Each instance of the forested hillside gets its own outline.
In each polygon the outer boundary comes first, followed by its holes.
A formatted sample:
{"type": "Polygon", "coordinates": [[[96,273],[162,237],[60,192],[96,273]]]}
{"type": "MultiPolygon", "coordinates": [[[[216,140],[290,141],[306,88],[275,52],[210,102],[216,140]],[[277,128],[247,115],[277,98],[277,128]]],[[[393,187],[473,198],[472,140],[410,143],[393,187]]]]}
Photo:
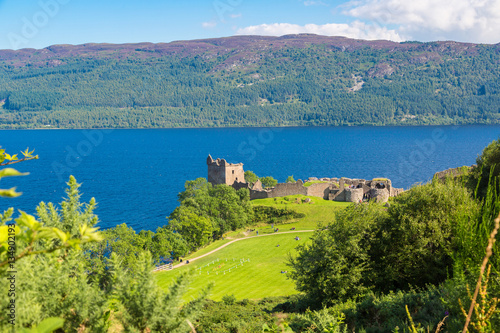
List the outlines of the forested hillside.
{"type": "Polygon", "coordinates": [[[364,41],[312,35],[290,35],[281,37],[244,36],[157,44],[146,43],[114,45],[110,44],[58,45],[44,49],[0,50],[0,128],[163,127],[262,126],[316,125],[500,123],[500,44],[484,45],[449,42],[418,43],[414,42],[364,41]]]}

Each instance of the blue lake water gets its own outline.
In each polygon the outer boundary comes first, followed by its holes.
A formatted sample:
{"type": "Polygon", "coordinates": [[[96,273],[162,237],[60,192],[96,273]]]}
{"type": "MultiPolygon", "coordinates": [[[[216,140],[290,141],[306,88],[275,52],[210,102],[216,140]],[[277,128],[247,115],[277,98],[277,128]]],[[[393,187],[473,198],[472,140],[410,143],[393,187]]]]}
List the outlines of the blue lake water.
{"type": "Polygon", "coordinates": [[[59,203],[64,196],[65,183],[72,173],[81,184],[82,200],[87,201],[93,196],[99,204],[96,212],[100,219],[100,227],[105,229],[125,222],[136,230],[147,229],[154,230],[167,222],[166,217],[178,205],[177,196],[186,181],[207,176],[206,159],[209,153],[215,158],[223,158],[232,163],[243,162],[245,170],[251,170],[261,177],[271,175],[282,182],[291,174],[296,179],[305,179],[309,177],[390,178],[394,186],[408,188],[413,184],[430,180],[435,172],[454,167],[474,164],[477,156],[487,144],[499,137],[500,126],[435,126],[429,127],[349,127],[259,128],[184,129],[125,130],[0,130],[0,145],[12,154],[33,147],[41,159],[15,165],[22,172],[30,172],[30,176],[1,179],[0,188],[16,187],[25,194],[15,199],[0,199],[0,209],[11,207],[33,213],[39,201],[59,203]]]}

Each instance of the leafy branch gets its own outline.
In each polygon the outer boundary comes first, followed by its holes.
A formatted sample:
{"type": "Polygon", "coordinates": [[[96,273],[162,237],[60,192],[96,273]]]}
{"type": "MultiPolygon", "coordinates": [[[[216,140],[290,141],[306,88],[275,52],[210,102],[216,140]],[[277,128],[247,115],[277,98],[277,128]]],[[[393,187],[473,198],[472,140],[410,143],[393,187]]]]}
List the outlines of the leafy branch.
{"type": "MultiPolygon", "coordinates": [[[[25,151],[21,151],[23,158],[19,159],[18,154],[12,155],[5,152],[5,149],[0,149],[0,166],[12,165],[13,164],[35,159],[38,159],[38,155],[33,155],[34,150],[30,151],[29,151],[28,147],[25,151]]],[[[28,173],[22,173],[12,168],[6,168],[1,170],[0,171],[0,179],[4,177],[21,176],[28,175],[28,173]]],[[[11,198],[20,196],[23,193],[16,192],[16,188],[14,187],[9,189],[0,189],[0,197],[9,197],[11,198]]]]}
{"type": "Polygon", "coordinates": [[[71,237],[71,234],[54,227],[46,227],[41,223],[37,221],[33,216],[20,211],[21,215],[16,221],[17,225],[4,225],[0,226],[0,268],[27,256],[45,253],[51,253],[58,250],[70,248],[74,248],[79,249],[81,244],[103,240],[97,231],[98,228],[89,227],[85,224],[79,227],[79,235],[76,237],[71,237]],[[8,257],[9,251],[9,242],[8,244],[9,235],[14,235],[16,246],[20,243],[29,244],[17,255],[8,257]],[[51,241],[57,239],[59,244],[52,247],[39,250],[35,250],[35,244],[42,239],[51,241]],[[14,231],[9,234],[9,229],[14,231]]]}

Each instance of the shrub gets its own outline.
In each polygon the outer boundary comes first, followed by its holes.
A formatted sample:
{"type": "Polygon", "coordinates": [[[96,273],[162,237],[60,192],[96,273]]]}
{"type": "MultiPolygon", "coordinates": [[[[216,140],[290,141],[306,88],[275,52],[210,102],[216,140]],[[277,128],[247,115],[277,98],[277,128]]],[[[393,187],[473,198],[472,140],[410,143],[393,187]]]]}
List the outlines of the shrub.
{"type": "Polygon", "coordinates": [[[454,247],[454,237],[459,223],[463,218],[474,219],[478,217],[480,206],[471,196],[470,192],[465,188],[454,182],[448,181],[444,183],[434,181],[428,184],[417,186],[395,198],[392,204],[388,209],[388,218],[384,220],[377,235],[376,241],[370,251],[370,257],[373,258],[378,290],[386,291],[400,289],[407,289],[410,285],[423,287],[428,284],[438,284],[444,281],[452,272],[453,261],[452,254],[454,247]]]}
{"type": "Polygon", "coordinates": [[[311,243],[297,247],[298,253],[295,258],[291,257],[288,264],[291,268],[290,277],[295,281],[297,290],[307,293],[309,297],[324,305],[330,305],[336,302],[341,302],[364,294],[371,289],[371,273],[369,250],[374,239],[378,224],[386,215],[384,208],[376,204],[361,204],[350,206],[344,210],[337,212],[336,221],[328,225],[324,231],[320,225],[317,231],[313,234],[311,243]]]}
{"type": "Polygon", "coordinates": [[[263,221],[269,223],[283,223],[293,219],[306,217],[304,213],[300,213],[290,209],[284,208],[279,208],[268,206],[254,206],[254,223],[263,221]]]}
{"type": "Polygon", "coordinates": [[[234,305],[236,302],[236,297],[233,295],[225,295],[222,297],[222,301],[227,305],[234,305]]]}

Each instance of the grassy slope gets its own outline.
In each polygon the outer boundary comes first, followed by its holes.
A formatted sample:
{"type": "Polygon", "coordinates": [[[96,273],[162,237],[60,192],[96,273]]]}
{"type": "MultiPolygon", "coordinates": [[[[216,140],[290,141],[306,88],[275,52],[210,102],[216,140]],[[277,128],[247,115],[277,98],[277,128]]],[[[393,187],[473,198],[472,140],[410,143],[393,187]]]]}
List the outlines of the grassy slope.
{"type": "Polygon", "coordinates": [[[283,198],[279,198],[259,199],[251,201],[254,206],[273,206],[279,208],[289,208],[306,215],[305,217],[300,219],[289,225],[291,227],[296,227],[297,230],[307,230],[316,229],[318,223],[320,222],[325,224],[334,220],[334,212],[339,209],[344,208],[351,204],[347,202],[339,202],[324,200],[320,198],[311,196],[294,195],[285,197],[290,199],[288,201],[283,198]],[[297,198],[299,199],[310,198],[313,204],[307,203],[296,203],[297,198]]]}
{"type": "MultiPolygon", "coordinates": [[[[319,221],[324,224],[333,221],[334,211],[347,207],[351,203],[329,201],[310,196],[295,195],[286,197],[291,201],[287,201],[282,198],[258,199],[250,202],[256,206],[273,206],[279,208],[288,208],[307,215],[303,218],[289,221],[284,225],[275,225],[282,231],[287,231],[294,227],[298,230],[315,230],[319,221]],[[298,204],[294,202],[297,198],[301,199],[308,198],[312,199],[313,204],[306,204],[304,203],[298,204]]],[[[249,234],[245,234],[245,229],[232,232],[225,235],[227,238],[223,240],[218,240],[201,249],[196,252],[189,255],[186,259],[197,257],[217,248],[234,239],[241,238],[248,236],[256,236],[255,231],[249,234]]],[[[270,225],[262,223],[250,228],[258,230],[260,235],[274,232],[270,225]]]]}
{"type": "MultiPolygon", "coordinates": [[[[234,294],[237,299],[257,299],[269,296],[278,296],[289,295],[297,293],[291,280],[286,279],[286,274],[280,274],[281,270],[288,270],[285,264],[288,253],[293,253],[296,246],[305,242],[313,234],[309,232],[296,234],[276,234],[271,236],[252,238],[236,242],[217,252],[173,271],[168,271],[157,273],[159,285],[164,288],[168,288],[174,277],[182,271],[204,266],[200,272],[198,269],[194,275],[190,290],[186,295],[186,301],[196,295],[200,290],[211,282],[215,283],[210,299],[219,300],[226,294],[234,294]],[[228,273],[228,269],[240,263],[240,259],[251,259],[247,262],[228,273]],[[220,269],[212,270],[220,264],[224,264],[220,269]],[[219,262],[206,266],[205,266],[219,259],[219,262]],[[295,240],[296,235],[300,237],[300,241],[295,240]],[[220,272],[217,276],[216,271],[220,272]]],[[[283,225],[274,225],[282,231],[288,231],[294,227],[298,230],[315,230],[318,222],[326,223],[333,220],[335,211],[346,207],[350,203],[328,201],[313,197],[309,197],[314,204],[296,203],[296,198],[304,199],[304,196],[297,195],[288,197],[289,201],[282,198],[261,199],[252,201],[252,205],[271,206],[282,208],[286,207],[305,214],[305,217],[283,225]]],[[[199,256],[217,248],[233,239],[245,237],[245,230],[239,230],[228,234],[226,239],[217,241],[187,257],[188,259],[199,256]]],[[[260,235],[273,233],[271,226],[264,223],[250,229],[258,229],[260,235]]],[[[255,232],[250,232],[247,236],[255,236],[255,232]]]]}
{"type": "Polygon", "coordinates": [[[282,274],[281,271],[289,270],[285,263],[289,253],[293,253],[296,246],[305,243],[311,236],[313,232],[303,232],[305,233],[281,234],[247,239],[239,241],[213,254],[198,260],[175,270],[157,273],[158,282],[161,287],[166,288],[180,272],[195,268],[193,279],[188,292],[185,296],[186,301],[195,296],[200,290],[211,282],[215,283],[209,298],[219,301],[224,295],[233,294],[238,299],[258,299],[269,296],[276,296],[289,295],[297,293],[291,280],[287,279],[286,274],[282,274]],[[248,260],[241,265],[240,259],[248,260]],[[299,241],[295,240],[296,235],[300,237],[299,241]]]}

